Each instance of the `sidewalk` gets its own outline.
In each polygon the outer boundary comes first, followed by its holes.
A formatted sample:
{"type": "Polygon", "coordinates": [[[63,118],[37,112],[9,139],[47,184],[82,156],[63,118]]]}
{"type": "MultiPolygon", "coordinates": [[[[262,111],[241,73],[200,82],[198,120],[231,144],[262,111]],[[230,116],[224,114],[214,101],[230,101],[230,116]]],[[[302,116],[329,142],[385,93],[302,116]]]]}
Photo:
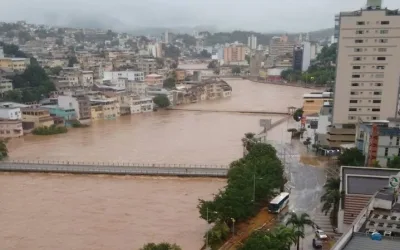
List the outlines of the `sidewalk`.
{"type": "Polygon", "coordinates": [[[275,226],[275,222],[276,216],[268,213],[264,207],[258,214],[247,222],[240,223],[236,228],[236,232],[235,236],[231,237],[219,250],[233,250],[237,249],[241,244],[242,246],[242,241],[246,239],[254,230],[261,228],[271,228],[275,226]]]}

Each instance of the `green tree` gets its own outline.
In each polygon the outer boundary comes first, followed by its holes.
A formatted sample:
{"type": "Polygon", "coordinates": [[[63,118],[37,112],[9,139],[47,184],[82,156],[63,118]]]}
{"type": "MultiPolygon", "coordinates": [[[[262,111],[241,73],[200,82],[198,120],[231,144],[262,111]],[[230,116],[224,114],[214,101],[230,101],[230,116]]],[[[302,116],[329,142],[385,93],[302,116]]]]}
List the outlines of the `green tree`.
{"type": "Polygon", "coordinates": [[[62,46],[64,45],[64,42],[63,37],[59,37],[57,38],[55,43],[57,44],[55,45],[62,46]]]}
{"type": "Polygon", "coordinates": [[[73,67],[75,63],[76,64],[79,63],[76,57],[74,56],[70,56],[68,59],[68,67],[73,67]]]}
{"type": "Polygon", "coordinates": [[[6,44],[2,42],[0,42],[0,47],[3,47],[3,51],[6,56],[15,57],[24,58],[28,58],[28,57],[24,52],[20,51],[18,46],[13,44],[6,44]]]}
{"type": "Polygon", "coordinates": [[[57,75],[57,77],[60,73],[62,69],[62,67],[60,66],[55,66],[57,67],[53,67],[49,69],[51,74],[53,75],[57,75]]]}
{"type": "Polygon", "coordinates": [[[140,250],[181,250],[183,249],[179,246],[175,244],[165,243],[161,243],[157,244],[153,243],[147,243],[149,244],[145,244],[140,250]]]}
{"type": "Polygon", "coordinates": [[[220,73],[220,69],[219,68],[215,68],[213,71],[214,74],[219,75],[220,73]]]}
{"type": "Polygon", "coordinates": [[[228,185],[222,190],[210,201],[200,200],[198,207],[201,218],[205,219],[209,218],[209,222],[214,222],[219,219],[230,225],[233,218],[237,222],[247,219],[255,214],[259,208],[259,204],[265,204],[276,194],[274,190],[282,188],[284,182],[283,173],[283,167],[282,163],[277,156],[275,148],[268,144],[260,143],[256,143],[250,147],[248,154],[241,159],[230,164],[230,168],[228,172],[228,185]],[[207,215],[207,210],[217,212],[213,213],[207,215]]]}
{"type": "Polygon", "coordinates": [[[207,67],[209,69],[216,69],[218,66],[218,61],[217,60],[214,60],[210,61],[207,67]]]}
{"type": "Polygon", "coordinates": [[[393,158],[388,161],[387,166],[389,168],[400,169],[400,157],[398,156],[394,156],[393,158]]]}
{"type": "Polygon", "coordinates": [[[245,59],[250,66],[250,55],[245,55],[245,59]]]}
{"type": "Polygon", "coordinates": [[[175,78],[170,77],[166,79],[163,82],[163,87],[167,89],[175,89],[176,87],[176,82],[175,78]]]}
{"type": "Polygon", "coordinates": [[[200,52],[199,57],[202,58],[210,58],[211,56],[211,54],[206,50],[204,49],[200,52]]]}
{"type": "Polygon", "coordinates": [[[238,66],[234,66],[232,69],[232,74],[237,75],[239,75],[241,72],[241,68],[238,66]]]}
{"type": "Polygon", "coordinates": [[[156,58],[157,68],[157,69],[161,69],[164,68],[165,64],[164,59],[162,58],[156,58]]]}
{"type": "Polygon", "coordinates": [[[230,234],[230,229],[226,223],[222,221],[218,220],[217,220],[212,228],[206,232],[204,236],[204,240],[207,241],[208,239],[208,244],[211,245],[211,246],[220,244],[227,239],[230,234]]]}
{"type": "Polygon", "coordinates": [[[0,141],[0,160],[2,160],[7,157],[8,157],[8,154],[7,141],[3,139],[1,140],[0,141]]]}
{"type": "Polygon", "coordinates": [[[304,234],[305,226],[313,226],[314,224],[307,213],[302,213],[299,217],[296,213],[292,212],[290,215],[290,217],[287,222],[286,225],[291,225],[294,231],[294,232],[296,239],[297,250],[301,249],[300,248],[300,238],[305,238],[304,234]]]}
{"type": "Polygon", "coordinates": [[[166,95],[162,94],[160,95],[158,95],[153,98],[153,101],[158,107],[163,108],[169,107],[171,103],[170,102],[169,98],[166,95]]]}
{"type": "Polygon", "coordinates": [[[339,208],[341,196],[340,191],[340,178],[329,178],[324,186],[325,193],[321,196],[321,203],[323,203],[322,209],[321,210],[327,215],[329,211],[332,225],[336,227],[337,225],[337,219],[339,208]]]}
{"type": "Polygon", "coordinates": [[[296,240],[294,229],[283,226],[279,226],[270,231],[262,230],[258,230],[252,233],[246,240],[243,245],[238,250],[258,250],[262,249],[273,250],[289,250],[291,246],[296,240]]]}
{"type": "Polygon", "coordinates": [[[303,115],[303,113],[304,113],[302,108],[298,109],[293,113],[293,119],[297,122],[299,122],[301,119],[303,115]]]}
{"type": "Polygon", "coordinates": [[[345,149],[338,157],[339,164],[342,166],[364,166],[365,162],[365,157],[362,153],[361,151],[356,148],[351,148],[349,149],[345,149]]]}

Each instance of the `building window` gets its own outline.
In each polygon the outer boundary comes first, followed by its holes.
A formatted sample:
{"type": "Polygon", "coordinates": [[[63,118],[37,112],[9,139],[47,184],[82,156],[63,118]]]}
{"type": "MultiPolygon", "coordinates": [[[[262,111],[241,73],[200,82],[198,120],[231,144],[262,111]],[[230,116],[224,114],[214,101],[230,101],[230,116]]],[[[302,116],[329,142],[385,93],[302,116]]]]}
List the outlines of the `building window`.
{"type": "Polygon", "coordinates": [[[353,69],[361,69],[361,66],[353,66],[353,69]]]}
{"type": "Polygon", "coordinates": [[[378,52],[387,52],[387,48],[378,48],[378,52]]]}
{"type": "Polygon", "coordinates": [[[373,120],[377,120],[377,117],[373,116],[372,119],[373,120]]]}
{"type": "Polygon", "coordinates": [[[355,108],[349,108],[349,111],[357,111],[357,109],[355,108]]]}
{"type": "Polygon", "coordinates": [[[358,101],[356,100],[350,100],[350,103],[358,103],[358,101]]]}
{"type": "Polygon", "coordinates": [[[349,93],[352,95],[357,95],[357,93],[352,91],[352,92],[349,93]]]}
{"type": "Polygon", "coordinates": [[[388,156],[388,148],[385,148],[385,156],[388,156]]]}
{"type": "Polygon", "coordinates": [[[306,100],[306,103],[314,103],[314,100],[306,100]]]}
{"type": "Polygon", "coordinates": [[[379,69],[384,70],[385,68],[385,66],[376,66],[376,69],[379,69]]]}
{"type": "Polygon", "coordinates": [[[377,60],[380,61],[385,61],[386,59],[386,57],[377,57],[377,60]]]}
{"type": "Polygon", "coordinates": [[[378,78],[384,78],[384,74],[376,74],[375,77],[378,78]]]}
{"type": "Polygon", "coordinates": [[[356,38],[355,43],[363,43],[363,40],[361,39],[357,39],[356,38]]]}
{"type": "Polygon", "coordinates": [[[380,110],[380,108],[373,108],[372,111],[375,112],[379,112],[380,110]]]}
{"type": "Polygon", "coordinates": [[[376,91],[375,93],[374,91],[374,95],[381,95],[381,92],[376,91]]]}
{"type": "Polygon", "coordinates": [[[356,34],[363,34],[365,32],[362,30],[356,30],[356,34]]]}
{"type": "Polygon", "coordinates": [[[352,83],[351,86],[359,86],[359,83],[352,83]]]}
{"type": "Polygon", "coordinates": [[[373,103],[381,103],[381,100],[373,100],[373,103]]]}
{"type": "Polygon", "coordinates": [[[355,24],[360,25],[365,25],[365,22],[363,21],[357,21],[357,23],[355,24]]]}
{"type": "Polygon", "coordinates": [[[375,83],[375,86],[381,87],[383,84],[381,83],[375,83]]]}
{"type": "Polygon", "coordinates": [[[379,43],[388,43],[388,39],[379,39],[379,43]]]}
{"type": "Polygon", "coordinates": [[[361,57],[354,57],[353,60],[356,61],[361,61],[361,57]]]}
{"type": "Polygon", "coordinates": [[[381,25],[388,25],[391,23],[388,21],[381,21],[381,25]]]}
{"type": "Polygon", "coordinates": [[[358,74],[354,74],[353,73],[352,78],[360,78],[360,75],[358,74]]]}
{"type": "Polygon", "coordinates": [[[380,34],[388,34],[389,30],[380,30],[380,34]]]}

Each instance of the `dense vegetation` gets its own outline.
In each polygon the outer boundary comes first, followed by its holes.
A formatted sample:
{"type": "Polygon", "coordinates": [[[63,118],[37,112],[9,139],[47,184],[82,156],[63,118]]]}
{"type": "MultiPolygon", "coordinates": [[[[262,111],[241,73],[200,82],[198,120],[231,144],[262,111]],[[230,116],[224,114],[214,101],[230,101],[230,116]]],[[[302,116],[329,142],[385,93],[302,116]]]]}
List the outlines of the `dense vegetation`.
{"type": "Polygon", "coordinates": [[[145,245],[139,250],[182,250],[182,248],[175,244],[165,243],[161,243],[157,244],[153,243],[149,243],[145,245]]]}
{"type": "MultiPolygon", "coordinates": [[[[54,84],[49,78],[48,74],[46,72],[38,63],[36,59],[32,58],[30,60],[30,64],[22,74],[17,74],[11,77],[10,78],[13,84],[13,90],[5,92],[3,96],[0,99],[3,101],[11,101],[24,103],[38,101],[43,98],[47,96],[50,92],[55,90],[54,84]]],[[[27,56],[19,50],[18,46],[12,45],[6,45],[7,50],[4,51],[10,56],[27,56]]]]}
{"type": "Polygon", "coordinates": [[[3,47],[3,51],[5,56],[12,57],[26,58],[28,57],[24,52],[20,51],[18,46],[13,44],[6,44],[0,41],[0,47],[3,47]]]}
{"type": "Polygon", "coordinates": [[[299,121],[300,121],[302,117],[304,112],[302,108],[298,109],[293,113],[293,119],[298,122],[299,121]]]}
{"type": "Polygon", "coordinates": [[[33,129],[32,133],[36,135],[52,135],[56,134],[67,133],[68,129],[65,127],[58,126],[54,125],[49,126],[51,127],[44,126],[42,127],[38,127],[34,129],[33,129]]]}
{"type": "Polygon", "coordinates": [[[158,106],[156,107],[164,108],[169,107],[171,103],[170,102],[170,101],[166,95],[162,94],[160,95],[158,95],[153,98],[153,102],[158,106]]]}
{"type": "Polygon", "coordinates": [[[233,221],[243,221],[255,215],[263,205],[264,205],[284,186],[283,166],[276,154],[274,147],[268,144],[258,143],[254,140],[248,139],[245,146],[248,150],[248,154],[239,160],[231,163],[228,175],[228,183],[226,187],[214,196],[213,200],[208,201],[200,199],[198,206],[201,218],[208,220],[208,223],[217,223],[207,234],[212,235],[220,235],[221,239],[214,239],[216,242],[223,239],[223,234],[213,232],[216,231],[221,231],[221,225],[225,224],[228,226],[232,225],[233,221]]]}
{"type": "Polygon", "coordinates": [[[315,61],[313,61],[307,72],[295,71],[291,69],[285,70],[281,73],[282,78],[290,82],[295,81],[302,81],[307,83],[328,84],[332,84],[335,80],[336,67],[335,66],[336,62],[337,50],[337,44],[333,44],[330,46],[325,46],[318,55],[315,61]]]}
{"type": "Polygon", "coordinates": [[[361,151],[356,148],[351,148],[349,149],[345,149],[338,157],[338,159],[340,166],[364,166],[365,162],[365,157],[362,153],[361,151]]]}
{"type": "Polygon", "coordinates": [[[77,120],[75,120],[71,122],[71,126],[74,128],[82,128],[89,127],[89,125],[87,124],[83,124],[79,121],[77,120]]]}
{"type": "Polygon", "coordinates": [[[8,154],[7,141],[5,140],[0,140],[0,160],[2,160],[8,156],[8,154]]]}

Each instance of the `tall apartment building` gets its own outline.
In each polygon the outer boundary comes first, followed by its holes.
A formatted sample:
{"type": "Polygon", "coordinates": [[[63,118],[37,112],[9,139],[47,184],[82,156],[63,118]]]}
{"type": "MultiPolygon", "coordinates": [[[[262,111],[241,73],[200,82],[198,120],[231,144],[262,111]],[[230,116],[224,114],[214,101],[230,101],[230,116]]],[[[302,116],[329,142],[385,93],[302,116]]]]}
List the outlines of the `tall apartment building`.
{"type": "Polygon", "coordinates": [[[245,61],[245,46],[239,45],[234,45],[224,48],[224,62],[225,64],[229,64],[233,62],[241,62],[245,61]]]}
{"type": "Polygon", "coordinates": [[[137,66],[139,71],[143,72],[145,77],[146,76],[152,74],[156,74],[157,72],[157,61],[154,59],[140,58],[137,62],[137,66]]]}
{"type": "Polygon", "coordinates": [[[252,35],[248,37],[248,47],[253,50],[257,49],[257,37],[254,35],[252,35]]]}
{"type": "Polygon", "coordinates": [[[366,8],[352,12],[342,12],[337,19],[338,43],[338,49],[337,66],[332,125],[328,130],[328,140],[331,146],[354,142],[356,124],[362,121],[381,120],[397,116],[398,107],[400,67],[399,68],[400,54],[400,12],[396,10],[381,9],[381,1],[369,1],[366,8]]]}
{"type": "Polygon", "coordinates": [[[293,42],[288,41],[288,40],[287,36],[283,36],[279,37],[273,37],[271,40],[269,48],[269,56],[271,57],[275,57],[289,55],[293,55],[293,49],[295,45],[295,43],[293,42]]]}

